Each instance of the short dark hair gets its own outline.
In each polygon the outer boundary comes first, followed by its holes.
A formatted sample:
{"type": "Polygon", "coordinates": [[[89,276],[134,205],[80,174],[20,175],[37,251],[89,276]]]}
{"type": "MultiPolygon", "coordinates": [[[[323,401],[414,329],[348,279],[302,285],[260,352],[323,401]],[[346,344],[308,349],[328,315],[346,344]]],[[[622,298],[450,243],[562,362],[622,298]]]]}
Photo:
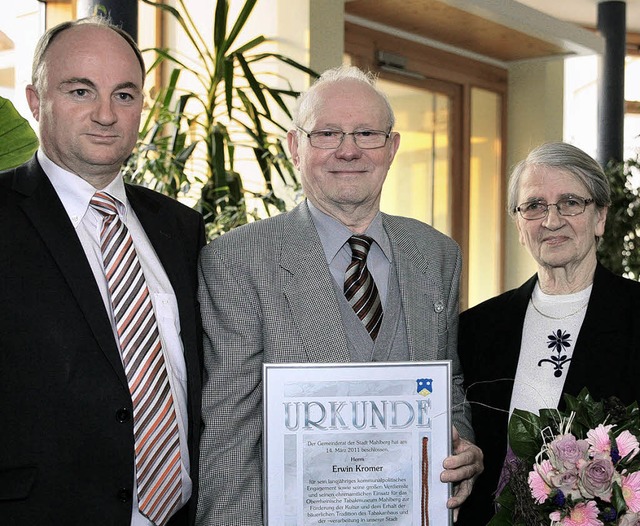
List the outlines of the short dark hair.
{"type": "Polygon", "coordinates": [[[32,66],[32,83],[39,92],[44,80],[43,76],[43,72],[45,64],[45,55],[51,44],[61,33],[71,28],[85,25],[106,28],[112,30],[122,37],[129,45],[134,52],[141,68],[143,83],[146,75],[146,67],[140,50],[134,39],[125,31],[120,27],[114,24],[107,18],[99,16],[94,16],[76,20],[68,21],[59,24],[46,31],[38,41],[34,54],[32,66]]]}

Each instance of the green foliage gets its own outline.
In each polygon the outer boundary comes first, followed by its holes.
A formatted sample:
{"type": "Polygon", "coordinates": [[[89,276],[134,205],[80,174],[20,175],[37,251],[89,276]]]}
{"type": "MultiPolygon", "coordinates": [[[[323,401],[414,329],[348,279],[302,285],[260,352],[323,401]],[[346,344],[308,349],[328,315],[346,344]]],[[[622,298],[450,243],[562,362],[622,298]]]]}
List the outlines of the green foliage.
{"type": "Polygon", "coordinates": [[[15,167],[27,161],[38,148],[38,138],[26,119],[20,115],[11,102],[7,99],[0,97],[0,171],[15,167]]]}
{"type": "Polygon", "coordinates": [[[514,514],[515,498],[510,488],[505,488],[501,494],[497,497],[496,501],[499,506],[497,511],[488,524],[488,526],[514,526],[514,522],[513,518],[514,514]]]}
{"type": "Polygon", "coordinates": [[[619,514],[626,510],[627,506],[620,486],[618,483],[614,483],[613,488],[612,503],[617,513],[619,514]]]}
{"type": "Polygon", "coordinates": [[[153,48],[160,58],[150,67],[151,71],[165,60],[174,66],[169,86],[158,94],[151,107],[141,133],[141,142],[129,163],[129,173],[132,179],[149,183],[157,189],[174,196],[186,195],[194,182],[202,185],[198,206],[203,213],[209,235],[214,236],[246,222],[253,213],[247,210],[245,197],[248,193],[241,176],[235,169],[236,159],[244,152],[250,152],[263,180],[265,190],[252,195],[262,203],[266,215],[285,210],[285,202],[275,194],[273,177],[279,178],[285,188],[299,191],[300,184],[284,147],[283,138],[288,129],[274,117],[274,106],[290,120],[291,115],[285,100],[293,101],[298,94],[288,83],[286,89],[274,88],[265,79],[278,78],[272,73],[254,74],[254,65],[276,60],[315,77],[314,72],[289,58],[275,53],[258,52],[257,48],[268,40],[263,35],[238,45],[236,40],[258,0],[246,0],[235,21],[228,21],[229,0],[216,0],[212,38],[205,39],[182,0],[177,0],[175,6],[143,0],[168,14],[182,30],[193,48],[188,52],[197,60],[188,60],[181,51],[153,48]],[[199,88],[180,91],[177,80],[186,74],[194,78],[199,88]],[[184,165],[201,166],[199,174],[191,174],[184,165]]]}
{"type": "Polygon", "coordinates": [[[606,166],[605,171],[610,182],[612,202],[609,208],[605,232],[598,249],[598,258],[601,263],[615,273],[636,280],[640,279],[640,196],[638,190],[632,183],[633,174],[640,175],[640,164],[637,159],[631,159],[624,162],[611,162],[606,166]]]}
{"type": "MultiPolygon", "coordinates": [[[[585,438],[588,430],[593,429],[605,421],[609,424],[614,424],[618,433],[626,429],[640,429],[640,412],[637,402],[625,407],[615,396],[597,402],[585,388],[575,397],[565,393],[563,397],[566,408],[563,412],[565,414],[575,413],[571,426],[571,432],[579,439],[585,438]]],[[[557,409],[541,409],[538,415],[523,410],[515,409],[509,423],[509,443],[515,454],[521,459],[532,464],[543,445],[543,433],[548,429],[555,435],[560,433],[559,426],[563,415],[557,409]]]]}
{"type": "Polygon", "coordinates": [[[176,69],[172,73],[167,87],[160,91],[146,112],[146,117],[142,123],[138,142],[132,154],[123,168],[123,174],[128,181],[146,186],[176,199],[186,197],[191,189],[192,180],[198,181],[199,179],[188,174],[186,168],[186,164],[197,145],[197,141],[189,141],[189,136],[192,120],[184,115],[184,109],[188,96],[181,96],[174,102],[180,71],[176,69]]]}
{"type": "Polygon", "coordinates": [[[542,424],[546,419],[532,413],[515,408],[509,422],[508,429],[509,438],[512,449],[516,455],[522,458],[535,458],[535,456],[540,450],[540,440],[542,429],[542,424]]]}

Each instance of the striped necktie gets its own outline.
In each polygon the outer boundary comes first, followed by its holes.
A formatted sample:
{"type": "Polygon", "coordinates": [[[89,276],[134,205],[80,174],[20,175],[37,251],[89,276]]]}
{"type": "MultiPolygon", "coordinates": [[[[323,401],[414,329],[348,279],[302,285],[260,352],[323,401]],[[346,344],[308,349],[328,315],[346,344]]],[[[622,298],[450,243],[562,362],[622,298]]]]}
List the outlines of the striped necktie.
{"type": "Polygon", "coordinates": [[[366,261],[369,250],[373,241],[370,237],[362,235],[353,235],[348,241],[352,251],[352,260],[345,273],[344,292],[349,303],[365,326],[372,339],[376,339],[382,322],[383,312],[382,306],[377,288],[372,276],[367,267],[366,261]]]}
{"type": "Polygon", "coordinates": [[[133,404],[136,476],[140,512],[157,525],[164,525],[182,501],[182,484],[178,428],[173,398],[170,387],[157,324],[147,285],[129,231],[118,215],[115,199],[107,193],[98,192],[93,197],[89,205],[103,216],[100,240],[104,266],[119,342],[120,350],[133,404]]]}

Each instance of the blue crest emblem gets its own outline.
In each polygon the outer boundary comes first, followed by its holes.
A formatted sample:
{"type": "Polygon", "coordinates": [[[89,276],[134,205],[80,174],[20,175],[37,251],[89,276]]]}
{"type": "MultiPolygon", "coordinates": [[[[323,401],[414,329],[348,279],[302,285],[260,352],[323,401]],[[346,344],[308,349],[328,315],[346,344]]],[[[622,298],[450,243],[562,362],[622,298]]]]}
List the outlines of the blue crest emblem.
{"type": "Polygon", "coordinates": [[[417,392],[422,396],[427,396],[432,393],[433,389],[433,380],[429,378],[424,378],[422,379],[417,379],[417,392]]]}

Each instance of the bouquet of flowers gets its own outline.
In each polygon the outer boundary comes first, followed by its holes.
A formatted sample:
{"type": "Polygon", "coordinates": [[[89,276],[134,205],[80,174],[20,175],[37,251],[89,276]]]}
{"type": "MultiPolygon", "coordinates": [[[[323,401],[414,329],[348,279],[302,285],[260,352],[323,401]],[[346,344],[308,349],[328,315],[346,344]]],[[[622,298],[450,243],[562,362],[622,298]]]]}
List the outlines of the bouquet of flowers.
{"type": "Polygon", "coordinates": [[[509,422],[509,446],[516,457],[504,466],[508,481],[497,497],[498,511],[488,526],[640,526],[640,413],[637,402],[627,407],[615,398],[599,401],[594,400],[586,389],[576,397],[564,395],[566,411],[543,409],[539,416],[525,411],[515,410],[509,422]]]}

